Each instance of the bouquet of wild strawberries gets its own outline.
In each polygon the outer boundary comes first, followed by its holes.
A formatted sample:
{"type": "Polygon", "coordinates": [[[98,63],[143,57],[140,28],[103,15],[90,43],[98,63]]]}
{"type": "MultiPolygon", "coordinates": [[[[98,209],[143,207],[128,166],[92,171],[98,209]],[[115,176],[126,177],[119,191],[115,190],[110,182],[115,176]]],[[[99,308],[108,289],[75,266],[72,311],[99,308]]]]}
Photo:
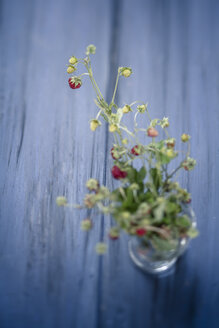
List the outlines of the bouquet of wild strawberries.
{"type": "MultiPolygon", "coordinates": [[[[114,90],[110,104],[106,102],[94,78],[91,66],[90,54],[95,54],[96,48],[92,45],[88,45],[85,58],[79,59],[73,56],[69,60],[67,71],[70,74],[75,72],[79,63],[83,64],[88,71],[78,76],[74,75],[68,79],[70,88],[77,89],[81,87],[83,76],[88,75],[96,94],[95,102],[99,110],[95,118],[90,120],[90,129],[94,131],[101,126],[101,118],[109,124],[109,132],[114,135],[114,143],[111,150],[111,155],[114,160],[114,164],[111,170],[113,178],[119,180],[119,186],[112,191],[102,185],[95,179],[88,180],[86,185],[89,191],[84,198],[83,205],[75,207],[92,209],[96,207],[100,212],[112,215],[116,225],[109,230],[109,237],[114,240],[118,239],[121,230],[125,230],[128,234],[137,236],[147,243],[150,242],[157,250],[169,250],[181,238],[189,237],[193,238],[197,236],[198,232],[192,225],[190,218],[183,211],[183,206],[191,202],[191,197],[187,190],[181,188],[178,182],[173,180],[174,175],[180,170],[191,171],[197,162],[190,155],[190,136],[186,134],[181,135],[181,141],[187,144],[187,150],[185,156],[174,170],[169,173],[168,164],[178,157],[179,153],[175,148],[175,139],[168,134],[169,119],[165,117],[161,119],[151,119],[146,103],[136,102],[120,107],[114,102],[120,76],[128,78],[132,73],[131,67],[119,67],[114,90]],[[122,122],[123,116],[133,114],[133,129],[129,130],[122,122]],[[147,128],[138,126],[138,116],[147,115],[148,124],[147,128]],[[141,143],[138,136],[140,132],[148,135],[148,144],[141,143]],[[157,140],[160,128],[165,132],[165,139],[157,140]],[[141,166],[138,170],[134,165],[137,159],[141,166]]],[[[91,218],[87,218],[82,221],[81,226],[83,230],[90,230],[93,224],[91,218]]],[[[59,196],[56,201],[59,206],[69,206],[66,197],[59,196]]],[[[96,249],[98,253],[105,253],[106,245],[102,242],[97,244],[96,249]]]]}

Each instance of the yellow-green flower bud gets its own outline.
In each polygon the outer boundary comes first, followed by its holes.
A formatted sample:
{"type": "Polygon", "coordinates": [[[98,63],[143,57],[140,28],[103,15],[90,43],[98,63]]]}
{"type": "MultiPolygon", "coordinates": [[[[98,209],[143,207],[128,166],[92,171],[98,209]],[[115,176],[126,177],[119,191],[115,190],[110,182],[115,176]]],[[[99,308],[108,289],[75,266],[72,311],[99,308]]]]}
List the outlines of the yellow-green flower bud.
{"type": "Polygon", "coordinates": [[[86,219],[84,219],[81,223],[81,229],[84,231],[89,231],[92,227],[92,221],[88,218],[86,219]]]}
{"type": "Polygon", "coordinates": [[[128,144],[128,140],[129,139],[125,138],[122,140],[122,144],[127,145],[128,144]]]}
{"type": "Polygon", "coordinates": [[[67,69],[67,73],[71,74],[72,73],[77,69],[73,66],[71,66],[69,65],[67,69]]]}
{"type": "Polygon", "coordinates": [[[127,211],[125,211],[121,213],[120,216],[121,218],[127,220],[131,218],[131,214],[127,211]]]}
{"type": "Polygon", "coordinates": [[[103,242],[99,242],[98,244],[97,242],[95,249],[96,249],[96,253],[100,255],[105,254],[107,250],[107,245],[103,242]]]}
{"type": "Polygon", "coordinates": [[[90,123],[90,127],[91,131],[95,131],[98,127],[99,125],[100,127],[101,123],[100,121],[96,119],[92,119],[90,123]]]}
{"type": "Polygon", "coordinates": [[[189,135],[184,133],[185,134],[182,134],[181,138],[182,142],[186,142],[189,141],[190,137],[189,135]]]}
{"type": "Polygon", "coordinates": [[[123,108],[123,113],[126,114],[124,113],[128,113],[133,110],[131,108],[129,105],[125,105],[123,108]]]}
{"type": "Polygon", "coordinates": [[[113,124],[110,124],[109,127],[109,132],[116,132],[117,130],[117,125],[113,124]]]}
{"type": "Polygon", "coordinates": [[[132,190],[139,190],[139,185],[136,183],[132,183],[129,188],[132,190]]]}
{"type": "Polygon", "coordinates": [[[167,149],[166,151],[166,155],[171,158],[174,158],[176,156],[176,152],[173,151],[173,149],[167,149]]]}
{"type": "Polygon", "coordinates": [[[86,184],[86,187],[90,190],[95,191],[99,189],[99,182],[95,179],[89,179],[86,184]]]}
{"type": "Polygon", "coordinates": [[[141,104],[143,105],[139,105],[138,104],[137,109],[139,113],[144,113],[146,111],[147,107],[147,105],[145,104],[141,104]]]}
{"type": "Polygon", "coordinates": [[[69,63],[73,65],[77,63],[78,61],[76,57],[74,56],[73,56],[69,59],[69,63]]]}
{"type": "Polygon", "coordinates": [[[60,196],[56,198],[56,204],[59,206],[63,206],[67,205],[67,201],[66,197],[62,196],[60,196]]]}
{"type": "Polygon", "coordinates": [[[119,68],[121,75],[122,75],[127,78],[128,77],[132,74],[132,69],[129,67],[122,67],[120,68],[119,68]]]}
{"type": "Polygon", "coordinates": [[[96,47],[95,46],[91,44],[92,45],[87,46],[86,55],[93,54],[97,53],[96,52],[96,47]]]}

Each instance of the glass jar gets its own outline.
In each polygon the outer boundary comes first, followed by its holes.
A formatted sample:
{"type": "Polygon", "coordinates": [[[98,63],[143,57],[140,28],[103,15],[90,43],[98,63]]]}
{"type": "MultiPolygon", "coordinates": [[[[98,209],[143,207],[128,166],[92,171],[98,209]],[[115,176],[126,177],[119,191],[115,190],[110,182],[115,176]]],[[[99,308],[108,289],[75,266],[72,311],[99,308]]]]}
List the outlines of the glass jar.
{"type": "MultiPolygon", "coordinates": [[[[188,246],[190,239],[189,237],[180,238],[177,242],[175,247],[172,249],[167,251],[165,250],[156,250],[150,242],[147,246],[141,238],[134,236],[129,241],[129,253],[131,258],[136,265],[143,270],[149,273],[155,274],[164,272],[172,267],[180,256],[184,253],[188,246]]],[[[196,226],[196,218],[193,210],[188,204],[183,207],[183,213],[187,215],[190,219],[192,223],[192,227],[195,228],[196,226]]]]}

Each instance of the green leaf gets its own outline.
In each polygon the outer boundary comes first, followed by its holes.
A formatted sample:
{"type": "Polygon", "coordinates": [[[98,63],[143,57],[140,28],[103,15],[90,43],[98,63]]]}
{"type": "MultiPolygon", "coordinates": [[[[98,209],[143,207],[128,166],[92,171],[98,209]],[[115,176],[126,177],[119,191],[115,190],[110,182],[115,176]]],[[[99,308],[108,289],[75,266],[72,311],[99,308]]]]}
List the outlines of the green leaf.
{"type": "Polygon", "coordinates": [[[163,223],[165,223],[167,225],[171,224],[171,218],[170,217],[166,217],[163,219],[163,223]]]}
{"type": "Polygon", "coordinates": [[[151,193],[149,192],[145,193],[142,193],[138,195],[138,197],[141,202],[148,201],[151,196],[151,193]]]}
{"type": "Polygon", "coordinates": [[[184,216],[177,217],[176,220],[176,225],[182,228],[189,228],[191,226],[191,222],[188,216],[186,215],[182,215],[184,216]]]}
{"type": "Polygon", "coordinates": [[[138,183],[142,182],[145,178],[146,176],[146,172],[147,174],[146,169],[143,165],[139,172],[137,172],[137,179],[138,183]]]}
{"type": "Polygon", "coordinates": [[[132,213],[136,211],[138,207],[138,203],[136,203],[135,199],[134,201],[133,191],[131,189],[127,188],[125,189],[126,193],[126,199],[124,200],[122,200],[122,204],[121,207],[122,211],[128,211],[132,213]]]}
{"type": "Polygon", "coordinates": [[[127,191],[127,202],[132,203],[133,201],[133,191],[132,190],[128,188],[127,191]]]}
{"type": "Polygon", "coordinates": [[[165,141],[163,140],[160,141],[156,143],[156,148],[158,149],[162,149],[164,145],[165,141]]]}
{"type": "Polygon", "coordinates": [[[160,152],[159,157],[159,161],[160,161],[162,165],[167,164],[171,161],[172,158],[164,154],[161,154],[160,152]]]}
{"type": "Polygon", "coordinates": [[[166,212],[170,214],[178,213],[181,212],[181,208],[180,205],[176,204],[178,203],[172,202],[167,201],[166,206],[166,212]]]}
{"type": "Polygon", "coordinates": [[[137,170],[132,167],[128,167],[126,170],[127,174],[127,177],[130,182],[130,183],[134,183],[138,181],[136,181],[137,179],[137,170]]]}
{"type": "Polygon", "coordinates": [[[151,168],[150,171],[150,175],[152,179],[154,185],[156,189],[157,191],[161,185],[162,179],[161,180],[161,175],[160,171],[156,168],[151,168]]]}

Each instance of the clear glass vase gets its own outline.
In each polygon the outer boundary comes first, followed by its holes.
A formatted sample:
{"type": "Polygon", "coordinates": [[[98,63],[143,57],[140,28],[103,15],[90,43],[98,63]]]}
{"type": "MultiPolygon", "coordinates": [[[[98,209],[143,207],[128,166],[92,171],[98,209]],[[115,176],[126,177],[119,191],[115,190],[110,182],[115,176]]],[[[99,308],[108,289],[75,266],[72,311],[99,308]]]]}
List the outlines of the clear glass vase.
{"type": "MultiPolygon", "coordinates": [[[[131,258],[136,265],[143,270],[149,273],[158,274],[163,272],[171,268],[175,263],[180,256],[184,253],[187,248],[190,241],[190,238],[187,237],[181,238],[177,241],[176,245],[173,249],[166,251],[159,251],[154,248],[151,243],[147,245],[144,244],[141,238],[135,236],[130,238],[129,243],[129,253],[131,258]]],[[[190,206],[183,206],[183,213],[187,215],[190,219],[192,223],[192,227],[196,228],[196,218],[194,212],[190,206]]]]}

